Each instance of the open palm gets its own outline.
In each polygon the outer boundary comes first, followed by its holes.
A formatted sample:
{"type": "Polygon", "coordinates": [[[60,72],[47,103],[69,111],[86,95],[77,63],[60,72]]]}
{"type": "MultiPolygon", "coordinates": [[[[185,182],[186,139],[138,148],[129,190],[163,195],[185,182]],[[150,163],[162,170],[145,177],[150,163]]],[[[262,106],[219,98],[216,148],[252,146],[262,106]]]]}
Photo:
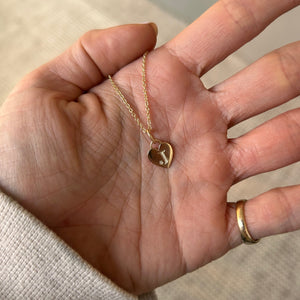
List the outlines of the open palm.
{"type": "MultiPolygon", "coordinates": [[[[198,78],[229,54],[260,32],[266,25],[283,12],[297,5],[295,1],[278,1],[268,16],[264,16],[267,0],[256,6],[248,0],[241,6],[238,1],[221,1],[178,36],[162,47],[149,53],[146,71],[154,137],[171,143],[174,149],[174,160],[169,170],[154,165],[148,160],[149,140],[139,130],[127,110],[119,100],[106,76],[115,73],[115,80],[140,117],[145,121],[140,55],[154,47],[156,34],[150,25],[127,25],[106,30],[89,32],[64,54],[30,74],[16,87],[2,108],[0,122],[1,148],[0,157],[2,164],[0,179],[1,187],[46,224],[95,267],[122,287],[137,294],[148,291],[219,257],[240,243],[233,205],[227,204],[226,194],[233,183],[255,174],[278,168],[299,160],[299,110],[291,111],[272,120],[242,137],[228,141],[226,129],[245,119],[291,99],[299,94],[299,44],[295,43],[267,56],[228,80],[207,91],[198,78]],[[268,82],[260,85],[256,83],[264,79],[268,73],[268,82]],[[252,15],[256,15],[256,27],[252,15]],[[225,33],[232,35],[230,41],[225,33]]],[[[256,238],[271,234],[298,229],[300,225],[299,187],[290,187],[267,193],[250,201],[246,212],[251,232],[256,238]]]]}

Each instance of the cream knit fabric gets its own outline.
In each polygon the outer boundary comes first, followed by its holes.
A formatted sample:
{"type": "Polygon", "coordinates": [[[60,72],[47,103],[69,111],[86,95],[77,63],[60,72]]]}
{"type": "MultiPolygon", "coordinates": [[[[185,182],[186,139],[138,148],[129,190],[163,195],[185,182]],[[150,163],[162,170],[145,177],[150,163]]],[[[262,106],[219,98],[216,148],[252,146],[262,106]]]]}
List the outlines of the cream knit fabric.
{"type": "MultiPolygon", "coordinates": [[[[28,299],[82,299],[86,300],[93,299],[107,299],[111,300],[130,299],[137,299],[137,297],[129,294],[118,287],[92,267],[65,243],[37,219],[24,209],[16,202],[2,193],[0,196],[0,299],[10,300],[19,299],[25,300],[28,299]]],[[[139,297],[139,299],[156,299],[155,294],[139,297]]]]}

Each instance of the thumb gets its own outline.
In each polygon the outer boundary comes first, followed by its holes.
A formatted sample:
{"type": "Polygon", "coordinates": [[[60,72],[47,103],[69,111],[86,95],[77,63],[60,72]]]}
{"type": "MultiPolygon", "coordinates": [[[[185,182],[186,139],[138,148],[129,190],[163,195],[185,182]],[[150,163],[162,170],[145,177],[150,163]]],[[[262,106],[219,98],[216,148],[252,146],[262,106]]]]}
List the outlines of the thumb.
{"type": "Polygon", "coordinates": [[[73,45],[61,55],[27,75],[22,85],[22,89],[36,86],[47,89],[62,92],[67,99],[71,100],[75,99],[85,91],[100,83],[108,74],[112,74],[139,57],[145,52],[154,48],[156,43],[157,27],[153,22],[146,24],[136,24],[124,25],[102,30],[93,30],[86,33],[73,45]]]}

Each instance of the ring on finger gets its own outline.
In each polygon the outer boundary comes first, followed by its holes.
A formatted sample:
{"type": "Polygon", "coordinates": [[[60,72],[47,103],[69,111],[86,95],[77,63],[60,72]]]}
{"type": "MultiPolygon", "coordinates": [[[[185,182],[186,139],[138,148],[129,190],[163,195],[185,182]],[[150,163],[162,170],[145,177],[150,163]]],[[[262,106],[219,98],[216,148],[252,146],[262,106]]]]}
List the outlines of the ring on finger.
{"type": "Polygon", "coordinates": [[[255,239],[253,238],[248,230],[247,224],[246,223],[244,211],[244,207],[246,202],[246,200],[240,200],[236,202],[236,213],[238,226],[241,234],[242,241],[246,244],[254,244],[259,242],[259,239],[255,239]]]}

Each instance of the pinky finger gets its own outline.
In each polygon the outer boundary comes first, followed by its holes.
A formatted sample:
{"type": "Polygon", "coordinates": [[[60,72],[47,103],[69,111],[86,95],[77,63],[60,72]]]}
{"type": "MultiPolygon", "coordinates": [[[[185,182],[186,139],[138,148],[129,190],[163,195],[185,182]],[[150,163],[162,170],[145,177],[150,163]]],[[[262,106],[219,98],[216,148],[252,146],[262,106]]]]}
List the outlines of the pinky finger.
{"type": "MultiPolygon", "coordinates": [[[[246,202],[244,209],[245,218],[248,229],[251,235],[255,239],[259,239],[267,236],[294,231],[300,229],[300,185],[293,186],[273,189],[246,202]]],[[[235,205],[229,202],[227,209],[228,217],[228,238],[230,249],[242,243],[240,232],[238,227],[235,209],[235,205]]]]}

